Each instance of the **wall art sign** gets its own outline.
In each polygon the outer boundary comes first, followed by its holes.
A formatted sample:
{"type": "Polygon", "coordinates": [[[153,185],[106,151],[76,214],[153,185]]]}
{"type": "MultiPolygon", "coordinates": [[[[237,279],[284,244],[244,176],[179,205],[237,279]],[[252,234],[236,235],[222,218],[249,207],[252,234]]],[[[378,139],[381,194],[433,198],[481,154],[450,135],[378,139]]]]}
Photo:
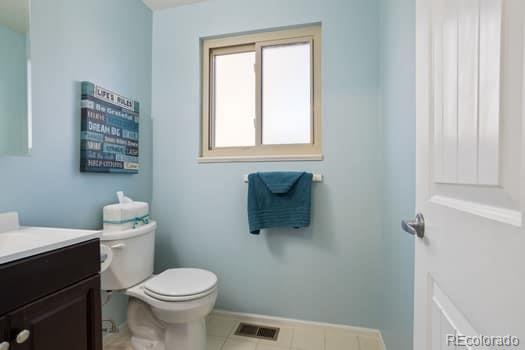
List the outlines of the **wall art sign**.
{"type": "Polygon", "coordinates": [[[80,171],[85,172],[112,173],[125,173],[136,174],[139,170],[139,103],[89,82],[82,82],[81,111],[81,152],[80,171]]]}

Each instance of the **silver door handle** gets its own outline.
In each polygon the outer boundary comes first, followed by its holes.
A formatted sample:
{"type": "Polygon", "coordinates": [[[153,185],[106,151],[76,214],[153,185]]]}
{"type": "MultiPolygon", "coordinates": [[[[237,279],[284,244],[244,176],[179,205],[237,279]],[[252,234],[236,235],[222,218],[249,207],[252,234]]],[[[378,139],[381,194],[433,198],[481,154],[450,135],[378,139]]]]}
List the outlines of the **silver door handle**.
{"type": "Polygon", "coordinates": [[[419,213],[415,216],[415,220],[402,220],[401,225],[402,229],[406,232],[412,235],[416,236],[420,238],[423,238],[425,233],[425,222],[423,214],[419,213]]]}

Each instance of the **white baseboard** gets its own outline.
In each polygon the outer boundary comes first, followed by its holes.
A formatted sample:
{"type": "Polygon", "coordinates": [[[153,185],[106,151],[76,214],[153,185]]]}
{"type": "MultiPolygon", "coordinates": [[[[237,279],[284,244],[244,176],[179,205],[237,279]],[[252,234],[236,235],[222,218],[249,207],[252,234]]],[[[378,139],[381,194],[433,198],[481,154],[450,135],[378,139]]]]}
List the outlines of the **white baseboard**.
{"type": "Polygon", "coordinates": [[[358,327],[347,325],[310,321],[295,319],[247,313],[234,312],[220,309],[214,309],[211,314],[219,316],[222,315],[236,318],[240,320],[266,322],[273,322],[271,324],[291,327],[298,326],[315,326],[329,328],[335,328],[347,330],[355,332],[355,333],[368,334],[372,336],[377,336],[380,340],[384,350],[386,350],[380,331],[378,329],[374,329],[362,327],[358,327]]]}
{"type": "Polygon", "coordinates": [[[117,333],[103,333],[103,342],[106,343],[110,342],[115,338],[117,338],[121,336],[123,332],[124,333],[127,332],[128,328],[127,325],[127,321],[124,322],[118,326],[119,330],[119,332],[117,333]]]}
{"type": "Polygon", "coordinates": [[[119,330],[119,332],[122,332],[127,330],[127,321],[124,322],[118,326],[119,330]]]}
{"type": "Polygon", "coordinates": [[[387,350],[386,345],[382,336],[381,332],[379,330],[379,334],[380,344],[381,345],[383,350],[387,350]]]}

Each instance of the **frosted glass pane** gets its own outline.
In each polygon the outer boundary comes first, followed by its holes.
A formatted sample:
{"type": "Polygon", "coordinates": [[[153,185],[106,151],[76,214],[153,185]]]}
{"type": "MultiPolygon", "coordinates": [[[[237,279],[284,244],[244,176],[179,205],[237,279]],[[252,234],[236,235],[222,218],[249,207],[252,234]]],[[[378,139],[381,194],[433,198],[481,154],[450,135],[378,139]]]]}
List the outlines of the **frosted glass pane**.
{"type": "Polygon", "coordinates": [[[255,146],[255,73],[254,69],[255,59],[255,52],[248,52],[246,53],[240,53],[215,56],[215,101],[214,105],[215,109],[215,147],[255,146]]]}
{"type": "Polygon", "coordinates": [[[311,142],[311,49],[309,43],[282,46],[264,47],[262,53],[262,61],[263,67],[262,71],[263,87],[262,103],[263,113],[263,144],[303,144],[311,142]]]}

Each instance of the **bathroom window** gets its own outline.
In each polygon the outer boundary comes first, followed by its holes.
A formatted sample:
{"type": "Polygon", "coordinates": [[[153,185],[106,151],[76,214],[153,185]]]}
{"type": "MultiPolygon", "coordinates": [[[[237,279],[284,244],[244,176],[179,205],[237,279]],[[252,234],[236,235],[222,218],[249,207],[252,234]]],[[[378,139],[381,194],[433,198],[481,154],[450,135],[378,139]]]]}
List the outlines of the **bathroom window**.
{"type": "Polygon", "coordinates": [[[305,27],[215,39],[207,39],[203,41],[202,122],[202,147],[200,161],[206,162],[229,161],[286,160],[321,160],[321,25],[312,25],[305,27]]]}

